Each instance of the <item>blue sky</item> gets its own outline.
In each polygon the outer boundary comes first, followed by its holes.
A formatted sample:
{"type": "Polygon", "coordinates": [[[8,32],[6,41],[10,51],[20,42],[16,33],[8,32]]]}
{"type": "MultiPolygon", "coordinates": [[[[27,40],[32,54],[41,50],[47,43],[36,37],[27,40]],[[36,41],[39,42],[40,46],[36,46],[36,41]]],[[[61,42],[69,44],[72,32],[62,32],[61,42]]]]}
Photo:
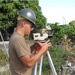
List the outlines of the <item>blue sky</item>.
{"type": "Polygon", "coordinates": [[[48,24],[49,23],[53,23],[58,22],[61,24],[65,24],[66,23],[67,24],[73,20],[75,20],[75,0],[39,0],[39,4],[41,7],[41,9],[43,14],[47,19],[48,24]]]}

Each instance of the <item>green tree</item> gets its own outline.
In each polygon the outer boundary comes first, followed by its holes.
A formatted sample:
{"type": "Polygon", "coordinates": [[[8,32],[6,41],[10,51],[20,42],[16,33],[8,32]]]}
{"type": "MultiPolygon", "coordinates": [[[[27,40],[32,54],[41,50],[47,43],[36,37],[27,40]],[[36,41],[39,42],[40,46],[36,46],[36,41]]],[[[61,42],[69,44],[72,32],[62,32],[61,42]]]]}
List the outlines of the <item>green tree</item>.
{"type": "Polygon", "coordinates": [[[39,1],[37,0],[24,0],[26,1],[22,0],[0,0],[0,28],[2,29],[6,29],[10,27],[11,26],[15,26],[16,22],[16,16],[18,15],[16,15],[18,11],[19,11],[24,8],[30,8],[36,13],[37,21],[36,19],[36,24],[38,28],[42,28],[45,27],[46,19],[42,14],[41,9],[41,7],[39,5],[39,1]]]}
{"type": "Polygon", "coordinates": [[[59,38],[59,39],[63,37],[64,33],[64,31],[63,27],[58,24],[60,23],[55,22],[57,23],[51,24],[50,25],[52,29],[53,35],[58,38],[59,38]]]}
{"type": "Polygon", "coordinates": [[[75,20],[74,20],[70,22],[69,25],[75,26],[75,20]]]}
{"type": "Polygon", "coordinates": [[[71,40],[74,44],[75,40],[74,42],[75,38],[75,23],[74,25],[75,21],[72,21],[71,23],[64,25],[59,25],[59,23],[49,24],[51,23],[47,24],[50,25],[52,30],[53,34],[55,40],[54,43],[60,41],[61,40],[62,41],[63,40],[64,42],[64,38],[66,34],[68,36],[66,40],[71,39],[71,40]]]}
{"type": "Polygon", "coordinates": [[[68,34],[68,38],[70,38],[74,45],[75,41],[75,25],[68,25],[67,28],[65,27],[66,32],[65,30],[66,34],[68,34]]]}

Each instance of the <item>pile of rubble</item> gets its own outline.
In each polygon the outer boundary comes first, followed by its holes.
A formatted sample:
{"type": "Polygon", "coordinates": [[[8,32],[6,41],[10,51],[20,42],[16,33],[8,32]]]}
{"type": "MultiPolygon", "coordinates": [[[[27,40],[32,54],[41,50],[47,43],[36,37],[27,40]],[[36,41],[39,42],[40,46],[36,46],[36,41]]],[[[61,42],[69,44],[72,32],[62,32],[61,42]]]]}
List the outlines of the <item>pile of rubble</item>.
{"type": "Polygon", "coordinates": [[[70,55],[67,59],[67,60],[64,65],[62,65],[58,72],[58,75],[75,75],[75,58],[74,57],[70,57],[70,55]]]}

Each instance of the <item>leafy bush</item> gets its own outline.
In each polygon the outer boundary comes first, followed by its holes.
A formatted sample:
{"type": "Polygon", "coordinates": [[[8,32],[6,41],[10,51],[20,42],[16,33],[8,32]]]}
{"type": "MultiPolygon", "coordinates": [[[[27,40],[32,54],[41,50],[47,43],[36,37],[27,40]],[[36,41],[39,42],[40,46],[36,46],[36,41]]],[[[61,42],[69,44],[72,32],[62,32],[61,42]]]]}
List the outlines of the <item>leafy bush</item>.
{"type": "Polygon", "coordinates": [[[8,71],[1,72],[0,75],[11,75],[11,74],[10,70],[6,70],[8,71]]]}
{"type": "MultiPolygon", "coordinates": [[[[55,67],[56,71],[61,67],[61,65],[65,63],[67,55],[68,56],[72,56],[75,55],[70,52],[64,49],[59,46],[52,46],[50,50],[49,50],[53,63],[55,67]]],[[[44,55],[43,64],[43,75],[50,75],[52,71],[51,70],[48,60],[47,55],[44,55]]]]}
{"type": "Polygon", "coordinates": [[[5,53],[0,49],[0,66],[4,66],[6,64],[7,60],[5,53]]]}

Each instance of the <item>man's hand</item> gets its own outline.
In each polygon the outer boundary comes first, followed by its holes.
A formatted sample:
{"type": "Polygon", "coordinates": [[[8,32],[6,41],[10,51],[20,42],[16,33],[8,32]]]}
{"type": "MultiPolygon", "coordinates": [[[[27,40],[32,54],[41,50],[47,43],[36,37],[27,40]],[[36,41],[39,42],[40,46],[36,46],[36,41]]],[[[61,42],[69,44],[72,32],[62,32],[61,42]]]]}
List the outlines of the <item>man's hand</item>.
{"type": "Polygon", "coordinates": [[[48,50],[48,47],[52,46],[52,42],[51,44],[50,40],[47,41],[43,43],[39,42],[36,42],[34,45],[35,50],[38,51],[42,49],[45,51],[48,50]]]}
{"type": "MultiPolygon", "coordinates": [[[[44,51],[45,49],[45,51],[48,50],[48,47],[52,46],[52,42],[51,44],[50,40],[47,40],[47,41],[43,43],[39,42],[34,43],[31,47],[31,49],[32,51],[38,47],[40,47],[38,51],[41,50],[42,47],[44,51]]],[[[37,50],[36,49],[36,51],[37,51],[37,50]]]]}
{"type": "Polygon", "coordinates": [[[51,42],[49,41],[51,40],[47,40],[45,43],[37,42],[41,47],[47,44],[49,45],[47,46],[52,46],[51,42]]]}

